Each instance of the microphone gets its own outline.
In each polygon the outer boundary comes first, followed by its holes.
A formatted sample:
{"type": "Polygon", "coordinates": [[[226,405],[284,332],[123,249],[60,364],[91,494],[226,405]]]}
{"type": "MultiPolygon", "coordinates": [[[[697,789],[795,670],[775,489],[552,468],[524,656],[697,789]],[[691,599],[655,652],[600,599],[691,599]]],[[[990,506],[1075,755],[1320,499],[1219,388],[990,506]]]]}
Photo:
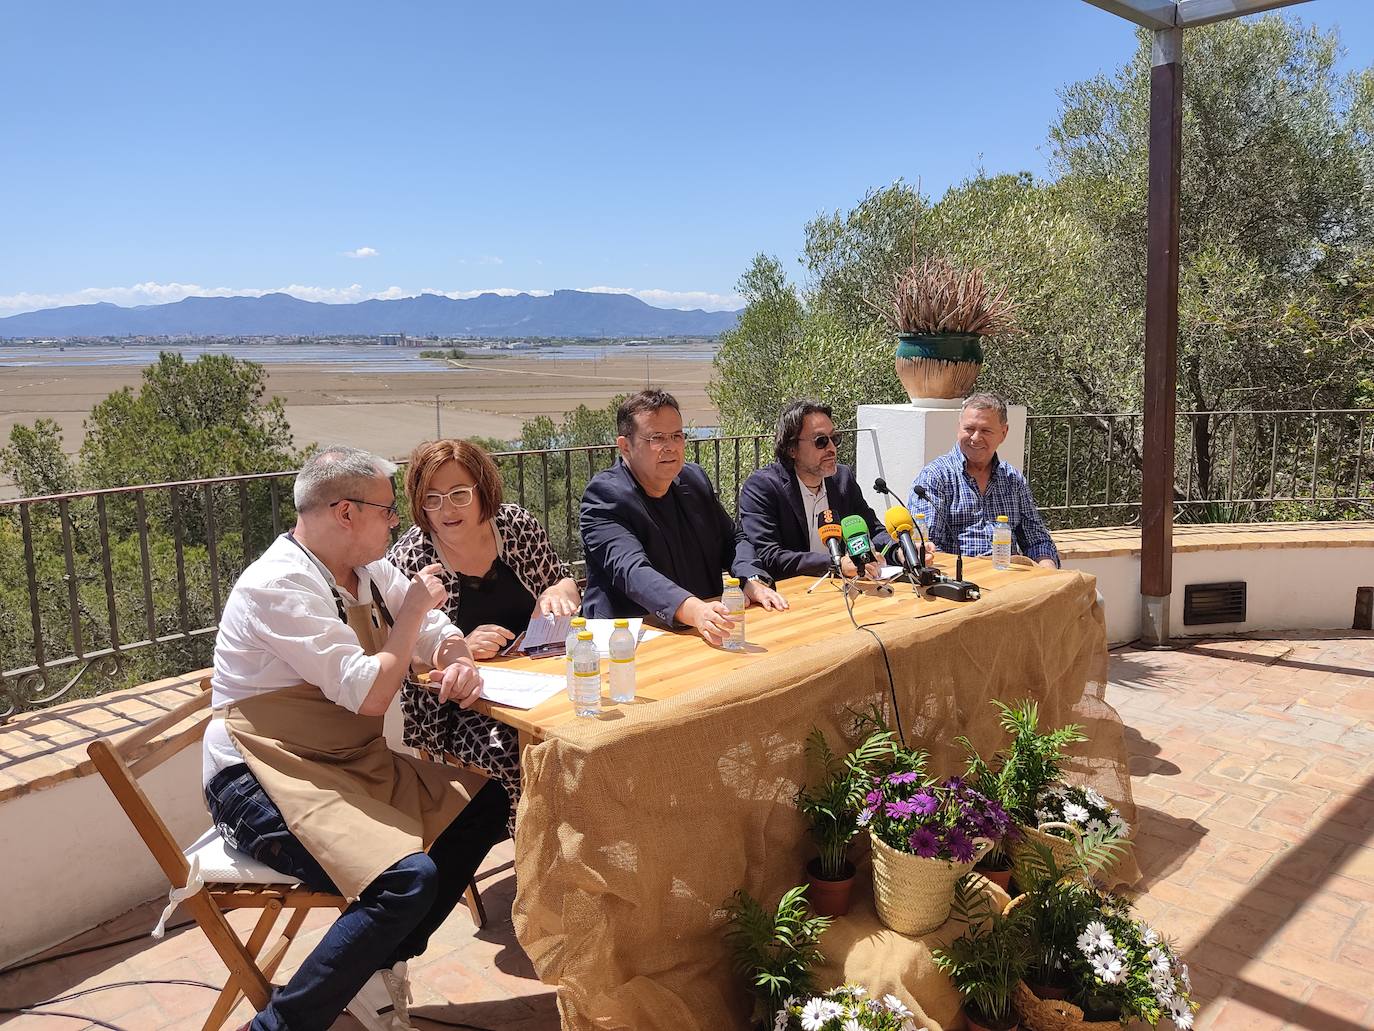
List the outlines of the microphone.
{"type": "Polygon", "coordinates": [[[866,523],[862,516],[850,515],[841,520],[840,524],[846,546],[850,556],[860,574],[868,564],[877,561],[873,550],[866,523]]]}
{"type": "Polygon", "coordinates": [[[817,516],[819,538],[825,545],[829,553],[832,566],[836,574],[842,576],[841,567],[841,562],[844,556],[843,533],[841,525],[835,521],[833,513],[829,508],[817,516]]]}
{"type": "Polygon", "coordinates": [[[906,567],[913,574],[924,566],[924,549],[913,540],[913,532],[915,525],[910,513],[904,506],[895,505],[888,508],[884,515],[884,524],[888,533],[898,544],[906,567]]]}
{"type": "Polygon", "coordinates": [[[890,498],[896,499],[892,492],[890,491],[884,477],[877,477],[874,482],[873,489],[877,492],[890,498]]]}

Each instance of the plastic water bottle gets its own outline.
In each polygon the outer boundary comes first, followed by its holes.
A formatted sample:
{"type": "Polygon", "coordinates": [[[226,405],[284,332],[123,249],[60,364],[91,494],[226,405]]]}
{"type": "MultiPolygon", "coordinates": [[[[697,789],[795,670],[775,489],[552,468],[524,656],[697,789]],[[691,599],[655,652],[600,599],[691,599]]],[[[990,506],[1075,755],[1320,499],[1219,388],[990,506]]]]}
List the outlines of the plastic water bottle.
{"type": "Polygon", "coordinates": [[[994,526],[992,540],[992,560],[994,569],[1001,570],[1009,569],[1011,562],[1011,542],[1012,538],[1008,515],[998,515],[994,526]]]}
{"type": "Polygon", "coordinates": [[[575,701],[574,688],[573,658],[579,632],[586,630],[586,619],[581,616],[575,616],[570,623],[571,629],[565,641],[565,659],[567,690],[569,699],[575,701]]]}
{"type": "Polygon", "coordinates": [[[634,701],[636,692],[635,640],[629,629],[628,619],[615,619],[614,628],[609,640],[609,683],[611,700],[615,703],[628,703],[634,701]]]}
{"type": "Polygon", "coordinates": [[[578,633],[573,653],[573,674],[574,678],[573,703],[576,715],[582,717],[599,717],[601,706],[601,690],[600,657],[591,632],[584,629],[578,633]]]}
{"type": "Polygon", "coordinates": [[[737,577],[730,576],[724,579],[724,588],[721,600],[734,620],[734,625],[730,635],[723,641],[723,647],[728,650],[743,650],[745,646],[745,610],[747,602],[737,577]]]}

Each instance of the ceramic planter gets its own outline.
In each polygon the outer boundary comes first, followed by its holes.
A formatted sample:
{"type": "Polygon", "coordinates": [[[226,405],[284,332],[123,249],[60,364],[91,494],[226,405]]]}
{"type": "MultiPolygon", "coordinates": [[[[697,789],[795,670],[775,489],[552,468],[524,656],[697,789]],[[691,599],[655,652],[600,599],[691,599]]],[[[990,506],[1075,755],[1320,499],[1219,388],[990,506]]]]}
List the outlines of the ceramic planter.
{"type": "Polygon", "coordinates": [[[982,365],[982,338],[976,334],[899,334],[895,360],[896,373],[910,399],[915,402],[925,399],[961,399],[971,394],[982,365]]]}
{"type": "Polygon", "coordinates": [[[839,880],[824,879],[819,875],[820,861],[818,856],[808,863],[806,870],[809,887],[807,897],[812,910],[819,916],[841,916],[848,913],[856,869],[853,863],[846,861],[844,867],[847,876],[839,880]]]}

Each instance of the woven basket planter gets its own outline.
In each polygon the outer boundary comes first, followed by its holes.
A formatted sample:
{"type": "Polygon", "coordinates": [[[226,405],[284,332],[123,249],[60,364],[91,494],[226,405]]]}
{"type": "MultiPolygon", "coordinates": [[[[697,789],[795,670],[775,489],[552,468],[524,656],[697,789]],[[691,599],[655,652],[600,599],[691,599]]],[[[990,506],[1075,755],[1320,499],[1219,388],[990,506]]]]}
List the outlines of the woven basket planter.
{"type": "Polygon", "coordinates": [[[1038,828],[1020,824],[1016,825],[1022,836],[1017,840],[1007,842],[1006,846],[1012,859],[1013,868],[1019,867],[1031,853],[1031,843],[1049,847],[1056,863],[1062,870],[1070,861],[1073,855],[1075,845],[1074,841],[1046,832],[1052,829],[1068,829],[1077,834],[1076,829],[1068,823],[1057,822],[1042,824],[1038,828]]]}
{"type": "Polygon", "coordinates": [[[920,857],[896,850],[870,831],[875,903],[879,917],[887,927],[904,934],[917,935],[926,933],[943,925],[949,917],[954,887],[958,880],[972,869],[977,860],[993,847],[987,838],[975,838],[975,858],[967,863],[920,857]]]}
{"type": "Polygon", "coordinates": [[[1065,1000],[1039,999],[1023,982],[1015,987],[1012,1003],[1021,1028],[1027,1031],[1121,1031],[1122,1025],[1119,1020],[1097,1021],[1084,1019],[1083,1012],[1079,1007],[1065,1000]]]}

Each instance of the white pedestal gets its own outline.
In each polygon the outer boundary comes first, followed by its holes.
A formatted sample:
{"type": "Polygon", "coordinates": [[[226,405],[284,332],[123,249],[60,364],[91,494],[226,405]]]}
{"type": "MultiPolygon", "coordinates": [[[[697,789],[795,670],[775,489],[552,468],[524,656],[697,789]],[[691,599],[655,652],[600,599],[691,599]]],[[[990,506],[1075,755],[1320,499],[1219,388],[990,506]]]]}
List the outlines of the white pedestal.
{"type": "MultiPolygon", "coordinates": [[[[857,452],[856,475],[868,501],[880,515],[892,502],[872,489],[875,478],[884,477],[890,490],[904,503],[916,474],[930,462],[954,447],[961,413],[960,401],[955,399],[945,403],[934,400],[903,404],[859,405],[857,412],[857,452]]],[[[998,458],[1020,470],[1024,459],[1027,410],[1025,406],[1008,406],[1009,434],[998,450],[998,458]]]]}

